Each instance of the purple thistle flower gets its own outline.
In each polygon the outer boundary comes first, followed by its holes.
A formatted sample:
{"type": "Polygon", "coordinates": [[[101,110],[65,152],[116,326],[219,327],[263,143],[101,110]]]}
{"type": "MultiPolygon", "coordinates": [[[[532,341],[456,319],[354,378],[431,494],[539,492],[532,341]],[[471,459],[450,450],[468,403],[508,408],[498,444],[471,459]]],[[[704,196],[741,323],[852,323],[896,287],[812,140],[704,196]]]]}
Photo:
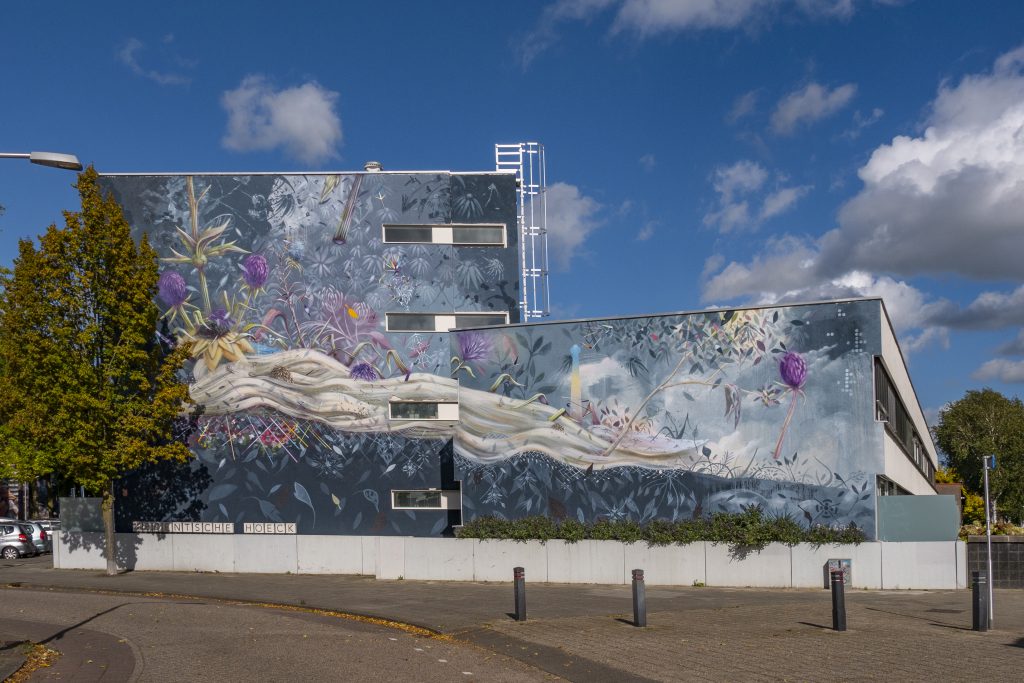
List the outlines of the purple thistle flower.
{"type": "Polygon", "coordinates": [[[269,272],[268,264],[266,258],[259,254],[252,254],[244,259],[242,268],[243,272],[243,278],[250,289],[255,290],[260,288],[264,285],[268,278],[269,272]]]}
{"type": "Polygon", "coordinates": [[[361,362],[353,365],[350,369],[350,376],[351,378],[363,381],[373,381],[378,379],[379,374],[375,367],[369,363],[361,362]]]}
{"type": "Polygon", "coordinates": [[[792,352],[787,352],[780,361],[779,366],[780,374],[782,379],[785,384],[794,389],[799,389],[804,385],[807,375],[807,367],[805,361],[798,353],[792,352]]]}
{"type": "Polygon", "coordinates": [[[158,291],[159,297],[167,307],[173,308],[183,304],[187,296],[187,286],[182,276],[175,271],[166,271],[160,275],[158,282],[158,291]]]}
{"type": "Polygon", "coordinates": [[[458,334],[458,341],[460,353],[460,360],[464,363],[486,360],[492,349],[492,341],[487,335],[481,332],[472,331],[464,332],[458,334]]]}

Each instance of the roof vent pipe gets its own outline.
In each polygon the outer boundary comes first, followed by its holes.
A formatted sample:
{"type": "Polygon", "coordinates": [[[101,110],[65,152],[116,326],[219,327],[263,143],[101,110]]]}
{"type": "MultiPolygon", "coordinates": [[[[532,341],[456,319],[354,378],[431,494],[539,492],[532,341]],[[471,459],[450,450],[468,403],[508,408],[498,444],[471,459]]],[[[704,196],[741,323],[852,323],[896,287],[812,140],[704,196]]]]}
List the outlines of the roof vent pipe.
{"type": "Polygon", "coordinates": [[[383,166],[381,162],[377,161],[367,161],[364,165],[364,170],[368,172],[378,172],[383,170],[383,166]]]}

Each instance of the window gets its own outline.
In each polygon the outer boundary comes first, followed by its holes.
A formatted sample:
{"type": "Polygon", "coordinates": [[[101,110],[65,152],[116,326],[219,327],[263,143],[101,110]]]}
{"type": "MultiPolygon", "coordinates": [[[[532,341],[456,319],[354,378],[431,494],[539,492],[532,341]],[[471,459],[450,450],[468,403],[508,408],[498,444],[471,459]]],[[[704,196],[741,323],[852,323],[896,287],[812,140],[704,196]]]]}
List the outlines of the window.
{"type": "Polygon", "coordinates": [[[878,475],[876,481],[876,494],[880,496],[905,495],[909,495],[909,492],[901,487],[893,481],[882,475],[878,475]]]}
{"type": "Polygon", "coordinates": [[[458,224],[424,225],[382,224],[384,243],[412,243],[445,244],[468,246],[507,246],[506,229],[505,224],[458,224]]]}
{"type": "Polygon", "coordinates": [[[389,419],[396,420],[434,420],[455,421],[459,420],[458,411],[458,402],[407,401],[395,399],[389,402],[389,419]]]}
{"type": "Polygon", "coordinates": [[[916,430],[905,406],[900,398],[892,381],[880,359],[876,356],[874,377],[875,391],[875,408],[876,420],[884,422],[887,430],[893,437],[907,456],[930,482],[934,480],[934,466],[928,457],[919,434],[916,430]]]}
{"type": "Polygon", "coordinates": [[[423,313],[386,313],[386,330],[393,332],[446,332],[452,329],[504,325],[508,323],[508,314],[503,312],[463,312],[451,314],[423,313]]]}
{"type": "Polygon", "coordinates": [[[459,510],[459,490],[453,490],[426,489],[428,490],[392,490],[392,509],[418,509],[459,510]]]}

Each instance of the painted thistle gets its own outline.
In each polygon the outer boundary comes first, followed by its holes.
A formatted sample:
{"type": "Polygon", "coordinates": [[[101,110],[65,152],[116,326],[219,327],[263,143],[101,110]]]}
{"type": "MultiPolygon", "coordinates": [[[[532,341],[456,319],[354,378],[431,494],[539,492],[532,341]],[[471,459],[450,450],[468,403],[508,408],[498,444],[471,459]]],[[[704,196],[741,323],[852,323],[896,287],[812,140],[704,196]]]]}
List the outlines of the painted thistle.
{"type": "Polygon", "coordinates": [[[459,348],[459,354],[452,357],[451,361],[454,367],[452,371],[453,378],[460,370],[464,370],[472,377],[476,377],[469,363],[485,360],[490,354],[492,350],[492,341],[485,333],[474,331],[468,331],[457,334],[457,341],[459,348]]]}
{"type": "Polygon", "coordinates": [[[786,385],[792,389],[800,389],[806,381],[807,375],[807,367],[803,358],[797,353],[790,351],[785,354],[780,361],[779,366],[780,374],[783,381],[786,385]]]}
{"type": "Polygon", "coordinates": [[[269,269],[267,261],[263,255],[257,254],[251,254],[245,258],[241,266],[244,280],[249,289],[255,291],[263,287],[267,280],[269,275],[269,269]]]}
{"type": "Polygon", "coordinates": [[[379,373],[375,367],[371,364],[366,362],[360,362],[351,366],[350,371],[350,377],[357,380],[364,381],[373,381],[379,378],[379,373]]]}
{"type": "Polygon", "coordinates": [[[256,353],[254,349],[245,335],[233,330],[235,323],[226,309],[221,308],[216,310],[204,320],[197,315],[197,323],[194,333],[187,333],[193,343],[192,354],[194,358],[203,360],[208,370],[215,370],[222,359],[230,362],[243,359],[246,353],[256,353]]]}
{"type": "Polygon", "coordinates": [[[791,402],[772,457],[777,460],[780,456],[785,436],[795,411],[799,396],[803,395],[802,388],[807,378],[807,365],[803,358],[797,353],[790,351],[783,356],[779,363],[779,370],[781,378],[791,395],[791,402]]]}
{"type": "Polygon", "coordinates": [[[492,349],[491,339],[484,333],[472,331],[458,333],[458,340],[461,361],[465,363],[485,360],[489,355],[492,349]]]}
{"type": "Polygon", "coordinates": [[[160,298],[168,308],[175,308],[181,306],[186,300],[188,294],[186,284],[183,277],[175,271],[166,271],[160,275],[158,282],[158,293],[160,298]]]}

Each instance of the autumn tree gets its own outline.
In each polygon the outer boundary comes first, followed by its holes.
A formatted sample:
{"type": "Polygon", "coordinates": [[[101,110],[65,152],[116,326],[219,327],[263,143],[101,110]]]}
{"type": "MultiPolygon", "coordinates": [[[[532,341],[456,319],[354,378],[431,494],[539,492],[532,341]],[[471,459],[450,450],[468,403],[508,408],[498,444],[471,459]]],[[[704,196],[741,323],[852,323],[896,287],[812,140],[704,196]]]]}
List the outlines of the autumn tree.
{"type": "Polygon", "coordinates": [[[173,426],[188,401],[187,386],[177,378],[188,349],[171,350],[158,343],[157,327],[159,314],[154,301],[158,278],[156,254],[145,238],[136,244],[118,204],[99,190],[97,173],[91,166],[77,178],[82,210],[64,213],[65,227],[50,226],[37,244],[23,239],[12,269],[3,274],[0,301],[0,367],[4,371],[5,388],[0,394],[0,469],[17,472],[20,479],[53,473],[102,497],[108,575],[117,572],[114,527],[114,482],[126,473],[148,463],[166,460],[185,461],[190,451],[173,437],[173,426]]]}
{"type": "Polygon", "coordinates": [[[983,456],[994,454],[997,458],[998,469],[990,473],[990,496],[1000,510],[1016,519],[1020,518],[1024,505],[1024,405],[1019,398],[1008,398],[995,390],[987,389],[969,391],[962,398],[940,410],[938,423],[933,430],[937,445],[947,455],[949,467],[960,477],[968,491],[978,493],[983,492],[983,456]]]}

